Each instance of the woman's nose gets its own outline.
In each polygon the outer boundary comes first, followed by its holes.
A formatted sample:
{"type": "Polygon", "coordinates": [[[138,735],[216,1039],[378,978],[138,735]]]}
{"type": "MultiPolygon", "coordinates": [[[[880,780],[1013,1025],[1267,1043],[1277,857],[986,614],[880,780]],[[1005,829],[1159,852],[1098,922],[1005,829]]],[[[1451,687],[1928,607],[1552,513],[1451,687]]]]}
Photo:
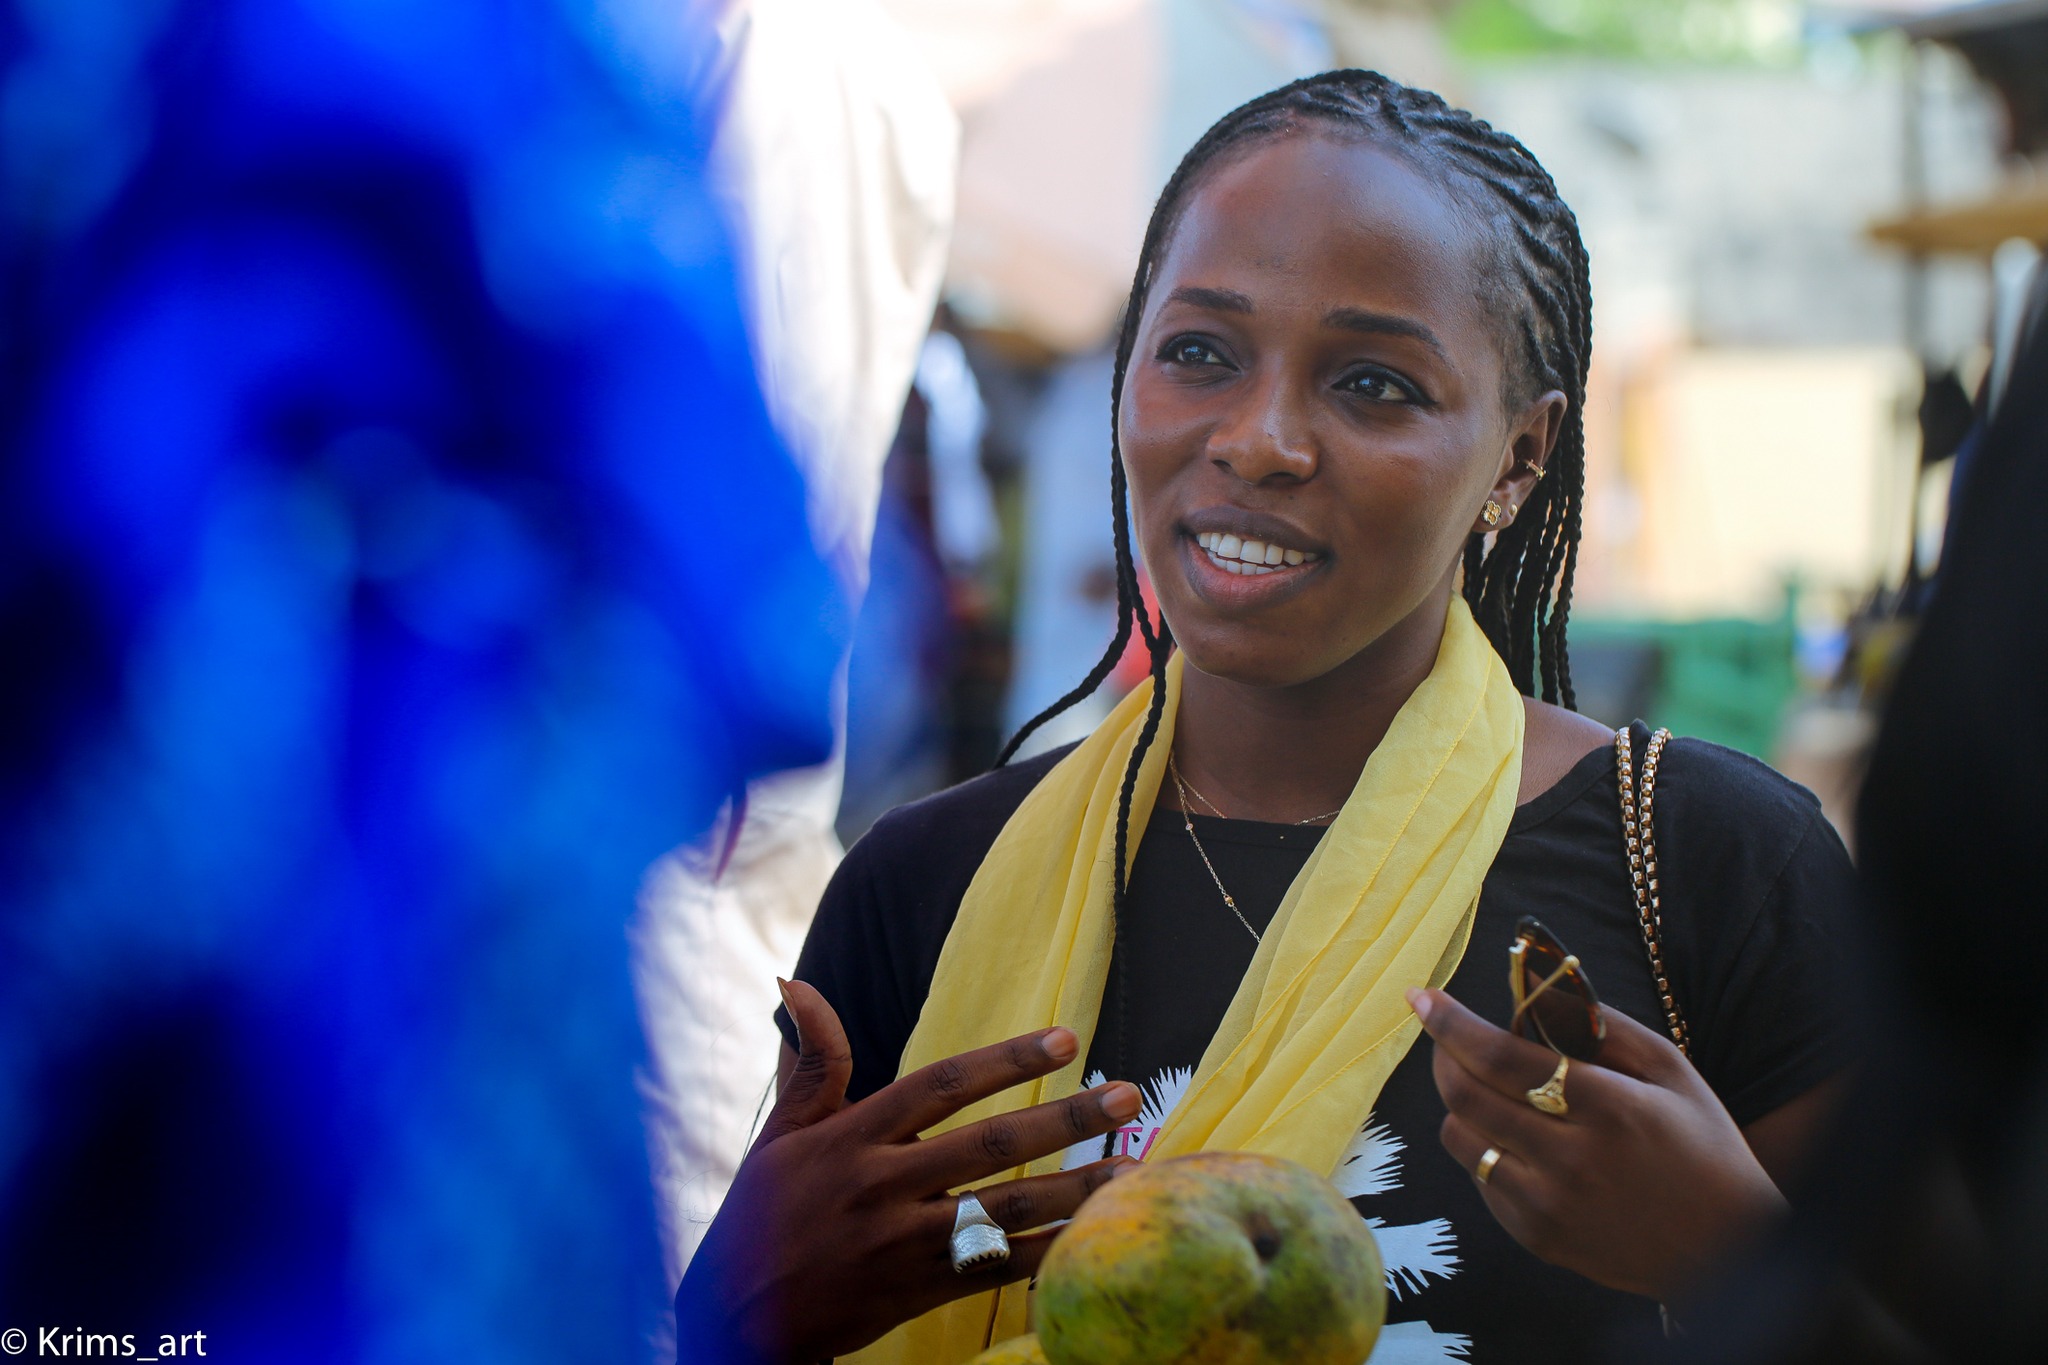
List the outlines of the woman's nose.
{"type": "Polygon", "coordinates": [[[1298,482],[1312,477],[1318,465],[1308,417],[1301,399],[1281,380],[1273,378],[1240,385],[1210,436],[1207,449],[1211,460],[1244,482],[1256,485],[1282,480],[1298,482]]]}

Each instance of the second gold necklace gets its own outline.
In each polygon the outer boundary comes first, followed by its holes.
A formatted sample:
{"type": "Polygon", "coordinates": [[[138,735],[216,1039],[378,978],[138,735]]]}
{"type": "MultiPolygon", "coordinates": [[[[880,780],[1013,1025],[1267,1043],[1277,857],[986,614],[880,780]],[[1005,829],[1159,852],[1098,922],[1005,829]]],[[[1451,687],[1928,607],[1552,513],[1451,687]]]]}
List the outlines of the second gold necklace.
{"type": "MultiPolygon", "coordinates": [[[[1190,811],[1190,794],[1219,818],[1228,818],[1214,804],[1185,782],[1178,768],[1176,758],[1169,754],[1168,767],[1176,788],[1185,830],[1226,905],[1256,942],[1262,941],[1259,931],[1252,926],[1222,882],[1193,827],[1190,811]]],[[[1335,817],[1341,809],[1294,822],[1296,826],[1307,825],[1335,817]]]]}

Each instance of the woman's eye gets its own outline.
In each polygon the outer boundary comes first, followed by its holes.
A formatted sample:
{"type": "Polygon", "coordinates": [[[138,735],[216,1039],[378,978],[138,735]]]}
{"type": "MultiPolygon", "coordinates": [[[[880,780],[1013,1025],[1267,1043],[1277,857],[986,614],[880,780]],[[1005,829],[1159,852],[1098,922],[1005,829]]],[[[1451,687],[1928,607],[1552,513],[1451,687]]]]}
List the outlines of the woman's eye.
{"type": "Polygon", "coordinates": [[[1223,360],[1214,347],[1198,339],[1182,337],[1172,340],[1161,351],[1160,358],[1170,363],[1191,366],[1200,366],[1222,364],[1223,360]]]}
{"type": "Polygon", "coordinates": [[[1377,402],[1400,403],[1417,403],[1420,397],[1409,385],[1387,373],[1376,371],[1363,371],[1340,381],[1339,387],[1358,396],[1377,402]]]}

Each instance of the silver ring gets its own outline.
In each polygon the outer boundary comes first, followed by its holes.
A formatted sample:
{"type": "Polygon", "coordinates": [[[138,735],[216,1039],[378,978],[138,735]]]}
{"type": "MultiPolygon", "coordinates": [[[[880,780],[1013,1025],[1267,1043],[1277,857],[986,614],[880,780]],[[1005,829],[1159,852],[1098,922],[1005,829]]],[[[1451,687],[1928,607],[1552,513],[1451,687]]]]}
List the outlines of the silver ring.
{"type": "Polygon", "coordinates": [[[966,1274],[1006,1263],[1010,1257],[1011,1249],[1006,1233],[988,1214],[976,1195],[968,1192],[958,1199],[954,1229],[950,1241],[951,1264],[956,1273],[966,1274]]]}

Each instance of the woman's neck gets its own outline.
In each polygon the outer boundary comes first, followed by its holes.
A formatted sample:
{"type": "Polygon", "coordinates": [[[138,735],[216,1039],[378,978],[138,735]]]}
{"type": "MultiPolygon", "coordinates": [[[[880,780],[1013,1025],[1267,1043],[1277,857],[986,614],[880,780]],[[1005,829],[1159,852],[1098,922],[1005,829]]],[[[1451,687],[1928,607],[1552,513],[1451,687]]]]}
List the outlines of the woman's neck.
{"type": "MultiPolygon", "coordinates": [[[[1175,733],[1175,759],[1186,782],[1229,817],[1289,824],[1336,810],[1348,799],[1366,763],[1388,731],[1396,714],[1433,668],[1442,636],[1444,602],[1434,612],[1424,607],[1335,669],[1304,683],[1282,687],[1254,686],[1203,673],[1190,662],[1184,667],[1175,733]]],[[[1163,804],[1174,803],[1170,781],[1160,793],[1163,804]]]]}

